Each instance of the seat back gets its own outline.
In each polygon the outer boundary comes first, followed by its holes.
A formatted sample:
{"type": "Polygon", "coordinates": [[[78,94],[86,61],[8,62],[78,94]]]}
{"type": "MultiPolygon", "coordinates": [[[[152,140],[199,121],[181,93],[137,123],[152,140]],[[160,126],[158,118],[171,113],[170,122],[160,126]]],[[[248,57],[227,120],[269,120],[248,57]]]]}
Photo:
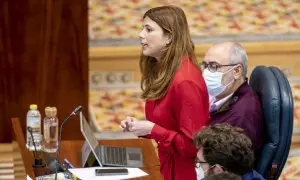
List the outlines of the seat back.
{"type": "Polygon", "coordinates": [[[269,171],[278,147],[280,135],[279,133],[280,119],[280,93],[278,83],[276,78],[270,69],[264,66],[257,66],[253,71],[250,77],[250,85],[257,94],[261,102],[262,107],[263,111],[265,132],[265,140],[263,145],[261,149],[256,158],[256,162],[255,167],[256,171],[262,175],[263,177],[267,177],[269,171]]]}
{"type": "Polygon", "coordinates": [[[274,158],[272,162],[271,178],[274,179],[278,179],[285,164],[288,156],[291,144],[291,140],[293,131],[293,98],[291,88],[289,82],[284,74],[276,67],[269,67],[269,68],[273,73],[277,79],[280,91],[281,99],[280,120],[280,130],[279,128],[280,138],[278,148],[274,158]]]}

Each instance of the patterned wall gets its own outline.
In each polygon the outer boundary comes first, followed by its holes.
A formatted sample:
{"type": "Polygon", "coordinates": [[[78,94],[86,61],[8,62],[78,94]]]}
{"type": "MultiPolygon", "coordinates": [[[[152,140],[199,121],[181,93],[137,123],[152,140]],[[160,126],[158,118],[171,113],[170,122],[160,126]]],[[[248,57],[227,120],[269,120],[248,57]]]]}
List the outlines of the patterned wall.
{"type": "Polygon", "coordinates": [[[95,127],[96,131],[113,131],[117,132],[121,130],[119,126],[121,121],[125,119],[128,115],[136,118],[140,120],[145,119],[144,111],[145,105],[144,101],[140,97],[140,89],[138,85],[136,88],[128,88],[104,90],[91,91],[89,92],[90,102],[89,108],[91,112],[91,116],[92,122],[95,127]]]}
{"type": "MultiPolygon", "coordinates": [[[[136,87],[124,88],[117,88],[98,90],[90,90],[89,95],[89,106],[91,111],[91,115],[92,121],[98,131],[120,131],[119,125],[121,120],[125,119],[126,116],[132,116],[138,119],[145,119],[144,110],[145,103],[140,97],[141,90],[138,84],[136,87]]],[[[300,78],[295,79],[290,81],[291,85],[293,94],[294,102],[294,121],[295,131],[300,132],[300,78]]]]}
{"type": "Polygon", "coordinates": [[[111,40],[135,39],[140,31],[142,22],[142,16],[149,8],[169,4],[177,5],[183,8],[186,14],[189,23],[191,34],[195,37],[203,36],[208,37],[222,35],[228,36],[237,35],[265,35],[300,34],[300,0],[179,0],[93,0],[89,0],[89,34],[92,41],[113,39],[111,40]]]}

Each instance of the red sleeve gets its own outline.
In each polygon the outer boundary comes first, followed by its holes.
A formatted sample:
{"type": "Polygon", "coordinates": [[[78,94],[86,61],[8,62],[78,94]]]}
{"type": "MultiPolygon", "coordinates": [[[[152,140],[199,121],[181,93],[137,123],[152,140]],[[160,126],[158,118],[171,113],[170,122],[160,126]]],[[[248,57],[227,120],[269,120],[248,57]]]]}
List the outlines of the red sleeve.
{"type": "Polygon", "coordinates": [[[203,106],[208,107],[208,105],[203,105],[203,95],[200,89],[197,85],[189,81],[185,81],[174,87],[174,102],[173,107],[176,120],[180,127],[178,132],[166,129],[156,124],[153,128],[151,134],[151,138],[155,139],[158,142],[159,146],[163,146],[169,153],[178,154],[182,156],[194,158],[196,156],[197,150],[193,143],[193,137],[195,133],[201,129],[201,127],[207,124],[209,119],[208,113],[209,115],[208,109],[203,106]]]}

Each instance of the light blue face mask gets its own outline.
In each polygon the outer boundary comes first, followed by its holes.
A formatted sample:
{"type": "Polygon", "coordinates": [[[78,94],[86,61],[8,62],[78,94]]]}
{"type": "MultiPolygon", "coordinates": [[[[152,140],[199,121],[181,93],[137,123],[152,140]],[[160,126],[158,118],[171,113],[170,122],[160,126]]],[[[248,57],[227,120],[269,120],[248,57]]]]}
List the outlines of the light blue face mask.
{"type": "Polygon", "coordinates": [[[203,72],[203,77],[205,81],[208,91],[209,94],[214,97],[218,96],[220,94],[226,90],[226,88],[234,82],[234,79],[231,75],[232,79],[227,85],[223,85],[222,83],[223,75],[231,71],[234,67],[225,72],[211,72],[207,69],[206,68],[203,72]]]}
{"type": "Polygon", "coordinates": [[[195,167],[195,168],[197,179],[198,180],[202,180],[205,176],[203,169],[200,167],[202,166],[198,167],[199,168],[195,167]]]}

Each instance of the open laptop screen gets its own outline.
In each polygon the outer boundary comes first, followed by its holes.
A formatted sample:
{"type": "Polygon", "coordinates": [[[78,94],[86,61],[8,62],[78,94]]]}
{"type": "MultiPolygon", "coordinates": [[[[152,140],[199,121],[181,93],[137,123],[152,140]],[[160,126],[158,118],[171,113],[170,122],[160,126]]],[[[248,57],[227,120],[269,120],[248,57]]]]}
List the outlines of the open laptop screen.
{"type": "Polygon", "coordinates": [[[80,128],[85,140],[85,142],[82,149],[82,155],[83,167],[87,167],[86,166],[90,167],[95,165],[99,165],[102,166],[102,165],[99,158],[96,153],[96,149],[99,145],[98,141],[93,134],[93,132],[85,117],[81,111],[80,114],[80,128]],[[86,157],[88,158],[85,158],[86,157]]]}
{"type": "Polygon", "coordinates": [[[93,136],[93,132],[84,115],[82,114],[84,113],[80,113],[80,118],[81,128],[82,134],[83,132],[86,139],[90,144],[93,149],[95,150],[98,145],[99,145],[98,141],[94,135],[93,136]]]}

